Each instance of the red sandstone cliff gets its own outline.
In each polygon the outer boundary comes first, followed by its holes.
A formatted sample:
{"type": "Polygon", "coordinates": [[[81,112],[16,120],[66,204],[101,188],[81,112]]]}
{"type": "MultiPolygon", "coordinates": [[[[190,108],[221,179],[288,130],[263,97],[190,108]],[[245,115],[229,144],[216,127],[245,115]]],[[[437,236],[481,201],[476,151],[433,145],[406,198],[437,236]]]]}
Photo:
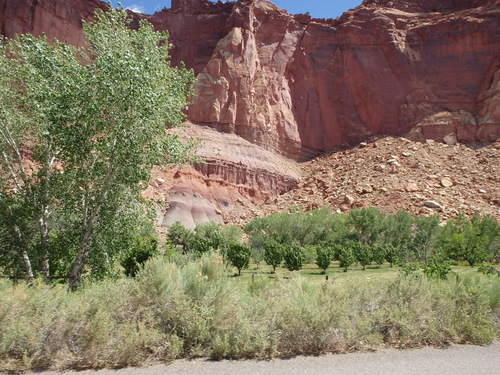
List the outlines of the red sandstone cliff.
{"type": "MultiPolygon", "coordinates": [[[[135,19],[146,17],[160,30],[168,29],[171,34],[173,62],[184,61],[200,75],[196,90],[200,96],[190,108],[189,116],[192,121],[237,134],[263,147],[297,159],[305,158],[336,146],[355,143],[373,134],[403,134],[413,129],[412,136],[417,139],[434,138],[440,140],[445,134],[456,133],[459,140],[468,141],[497,139],[500,135],[500,121],[498,97],[500,68],[500,0],[419,0],[413,1],[365,0],[363,5],[335,20],[315,20],[305,16],[292,16],[266,0],[243,0],[227,3],[212,3],[207,0],[174,0],[171,8],[150,16],[137,15],[135,19]]],[[[80,19],[88,19],[95,8],[104,6],[99,0],[0,0],[0,29],[4,35],[11,36],[17,32],[46,33],[63,41],[75,44],[82,44],[80,19]]]]}
{"type": "Polygon", "coordinates": [[[412,135],[417,138],[441,138],[454,131],[460,140],[490,140],[500,137],[498,110],[497,87],[500,50],[500,1],[426,1],[420,0],[409,7],[402,1],[366,1],[364,5],[344,14],[339,20],[328,23],[318,20],[301,23],[302,17],[293,17],[266,1],[238,1],[228,22],[228,33],[219,43],[210,61],[200,75],[197,89],[200,96],[190,110],[190,119],[235,132],[265,147],[278,149],[286,155],[299,158],[340,145],[354,143],[373,134],[402,134],[417,126],[412,135]]]}
{"type": "MultiPolygon", "coordinates": [[[[196,172],[180,172],[175,175],[177,183],[171,190],[171,200],[195,223],[230,208],[226,203],[249,196],[254,203],[262,202],[269,195],[281,193],[297,184],[298,173],[281,168],[283,161],[271,158],[272,152],[296,159],[305,159],[334,147],[356,143],[375,134],[410,134],[415,140],[456,138],[460,141],[489,141],[500,138],[500,0],[365,0],[362,5],[334,20],[317,20],[305,15],[291,15],[266,0],[242,0],[226,3],[203,0],[172,0],[172,7],[150,16],[133,14],[135,23],[145,17],[159,30],[169,30],[172,46],[172,63],[183,61],[199,75],[196,90],[199,95],[189,110],[189,120],[198,125],[206,125],[235,135],[225,137],[223,133],[207,136],[206,165],[197,168],[207,179],[199,185],[196,172]],[[223,155],[213,154],[218,143],[240,145],[236,147],[222,147],[223,155]],[[196,207],[181,197],[203,198],[196,207]],[[235,141],[237,134],[255,145],[235,141]],[[206,207],[201,214],[198,207],[206,207]]],[[[27,32],[37,35],[43,32],[66,43],[83,45],[82,19],[89,20],[97,7],[105,8],[105,4],[98,0],[0,0],[0,32],[7,36],[27,32]]]]}

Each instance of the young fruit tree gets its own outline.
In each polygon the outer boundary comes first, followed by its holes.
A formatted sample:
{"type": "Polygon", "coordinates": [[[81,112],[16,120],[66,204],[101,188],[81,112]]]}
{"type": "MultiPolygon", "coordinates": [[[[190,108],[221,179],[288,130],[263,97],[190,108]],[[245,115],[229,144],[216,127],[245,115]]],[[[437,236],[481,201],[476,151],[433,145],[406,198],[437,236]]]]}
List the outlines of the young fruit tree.
{"type": "Polygon", "coordinates": [[[84,31],[87,41],[86,49],[73,48],[56,41],[50,45],[45,36],[20,35],[13,40],[1,40],[0,47],[0,147],[2,184],[0,194],[0,208],[13,219],[4,221],[2,230],[10,233],[9,240],[0,244],[11,255],[23,260],[25,275],[40,273],[48,278],[53,274],[51,267],[68,276],[71,288],[76,287],[82,274],[99,277],[109,271],[124,245],[133,243],[134,228],[142,226],[147,210],[140,201],[141,184],[148,181],[154,164],[183,163],[193,156],[193,142],[182,143],[177,136],[168,133],[167,127],[182,123],[195,77],[192,71],[170,66],[168,34],[155,32],[151,24],[142,20],[137,31],[128,27],[130,20],[125,10],[110,8],[105,12],[97,9],[94,22],[85,24],[84,31]],[[37,239],[33,240],[35,230],[37,239]]]}
{"type": "Polygon", "coordinates": [[[227,251],[227,256],[228,260],[232,263],[232,265],[238,269],[238,275],[241,275],[241,270],[248,268],[251,255],[251,249],[247,245],[239,243],[233,243],[228,246],[227,251]]]}
{"type": "Polygon", "coordinates": [[[269,240],[264,243],[264,261],[269,265],[273,267],[273,273],[276,273],[276,268],[280,266],[283,260],[284,254],[284,246],[277,242],[273,240],[269,240]]]}

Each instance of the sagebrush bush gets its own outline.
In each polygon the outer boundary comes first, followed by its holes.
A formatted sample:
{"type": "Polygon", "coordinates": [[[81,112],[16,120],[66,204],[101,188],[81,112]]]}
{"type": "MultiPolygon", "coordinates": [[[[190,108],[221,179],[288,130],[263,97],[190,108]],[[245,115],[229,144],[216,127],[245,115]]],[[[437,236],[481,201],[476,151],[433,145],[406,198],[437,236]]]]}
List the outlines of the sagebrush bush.
{"type": "Polygon", "coordinates": [[[354,283],[348,279],[320,280],[301,277],[298,273],[286,278],[264,276],[255,280],[248,286],[231,277],[220,254],[212,253],[179,265],[159,256],[149,260],[133,279],[127,278],[90,284],[76,292],[70,293],[61,285],[50,286],[36,283],[30,287],[0,279],[0,370],[39,369],[92,368],[136,365],[159,360],[163,361],[181,357],[206,356],[216,359],[225,358],[270,357],[285,355],[343,352],[359,349],[377,348],[382,345],[404,347],[455,342],[460,343],[486,344],[498,337],[500,324],[491,311],[499,302],[500,278],[493,276],[436,280],[413,274],[388,281],[365,280],[354,283]]]}

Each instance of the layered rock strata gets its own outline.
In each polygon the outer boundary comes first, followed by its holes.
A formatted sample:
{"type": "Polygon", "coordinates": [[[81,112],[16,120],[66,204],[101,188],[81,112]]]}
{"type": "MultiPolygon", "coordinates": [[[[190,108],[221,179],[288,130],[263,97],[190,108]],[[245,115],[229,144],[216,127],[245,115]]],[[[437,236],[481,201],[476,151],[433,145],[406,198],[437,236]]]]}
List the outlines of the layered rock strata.
{"type": "Polygon", "coordinates": [[[159,222],[164,228],[180,220],[186,227],[191,228],[208,221],[228,222],[235,205],[254,207],[262,204],[271,197],[291,190],[297,186],[300,180],[300,173],[297,166],[284,158],[263,149],[233,134],[222,133],[208,127],[188,123],[186,129],[182,129],[178,132],[181,137],[194,137],[201,142],[197,153],[205,162],[191,167],[163,171],[159,168],[154,170],[154,177],[145,193],[146,197],[156,202],[161,209],[159,222]]]}

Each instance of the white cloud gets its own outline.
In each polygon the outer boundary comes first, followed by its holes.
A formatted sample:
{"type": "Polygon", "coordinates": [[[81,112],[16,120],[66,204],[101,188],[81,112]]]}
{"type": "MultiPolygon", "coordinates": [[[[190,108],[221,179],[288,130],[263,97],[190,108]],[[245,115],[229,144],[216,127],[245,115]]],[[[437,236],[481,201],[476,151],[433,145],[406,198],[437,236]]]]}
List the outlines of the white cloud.
{"type": "Polygon", "coordinates": [[[139,13],[144,13],[144,6],[136,5],[137,4],[133,4],[125,8],[128,10],[131,10],[132,12],[139,13]]]}

